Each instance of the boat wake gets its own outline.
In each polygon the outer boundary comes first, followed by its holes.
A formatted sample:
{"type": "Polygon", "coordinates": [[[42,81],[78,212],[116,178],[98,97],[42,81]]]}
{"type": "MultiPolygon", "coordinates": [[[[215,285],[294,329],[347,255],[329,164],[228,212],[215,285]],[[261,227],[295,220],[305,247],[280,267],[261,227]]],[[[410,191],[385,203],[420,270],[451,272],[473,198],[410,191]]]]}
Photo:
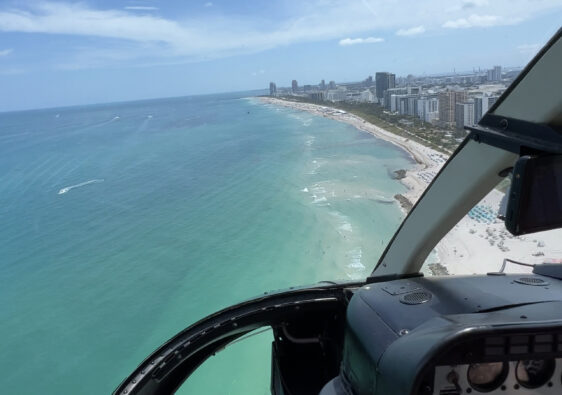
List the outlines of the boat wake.
{"type": "Polygon", "coordinates": [[[68,192],[73,189],[77,188],[91,184],[98,183],[100,183],[104,181],[104,179],[95,179],[87,181],[81,183],[65,187],[59,190],[58,193],[59,195],[64,194],[68,192]]]}

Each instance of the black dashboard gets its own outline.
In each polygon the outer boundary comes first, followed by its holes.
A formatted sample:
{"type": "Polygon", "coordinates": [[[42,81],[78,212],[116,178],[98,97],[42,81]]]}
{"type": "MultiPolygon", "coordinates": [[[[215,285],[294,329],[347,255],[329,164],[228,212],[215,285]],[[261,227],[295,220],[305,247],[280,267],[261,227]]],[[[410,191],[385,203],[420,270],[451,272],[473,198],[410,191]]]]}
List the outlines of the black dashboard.
{"type": "Polygon", "coordinates": [[[521,275],[454,276],[429,278],[419,277],[367,284],[356,291],[350,301],[347,311],[342,363],[339,376],[324,387],[321,394],[392,394],[447,395],[471,393],[508,394],[562,394],[562,280],[534,273],[521,275]]]}

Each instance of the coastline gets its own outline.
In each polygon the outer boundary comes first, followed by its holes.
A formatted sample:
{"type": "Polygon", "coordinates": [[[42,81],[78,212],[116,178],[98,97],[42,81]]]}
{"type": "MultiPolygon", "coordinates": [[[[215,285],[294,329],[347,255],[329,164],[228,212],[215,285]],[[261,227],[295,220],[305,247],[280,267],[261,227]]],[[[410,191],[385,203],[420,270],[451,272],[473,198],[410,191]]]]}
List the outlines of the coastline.
{"type": "Polygon", "coordinates": [[[396,178],[408,188],[406,193],[394,196],[406,214],[419,198],[431,180],[448,158],[448,156],[421,144],[390,132],[370,123],[355,115],[344,111],[311,103],[293,102],[271,97],[258,97],[261,102],[307,112],[351,125],[360,130],[397,146],[406,151],[416,163],[412,169],[400,169],[400,176],[396,178]]]}
{"type": "MultiPolygon", "coordinates": [[[[496,218],[500,202],[504,194],[494,189],[465,216],[435,247],[433,258],[427,258],[422,270],[427,275],[460,275],[498,271],[504,258],[515,259],[533,264],[538,264],[548,260],[549,256],[558,257],[562,254],[562,247],[557,247],[562,236],[562,229],[525,236],[515,237],[506,231],[503,221],[496,218]]],[[[419,143],[387,131],[343,110],[304,102],[293,102],[271,97],[256,98],[264,103],[303,111],[349,124],[360,130],[391,143],[406,151],[416,163],[411,169],[401,169],[395,172],[396,178],[407,187],[407,192],[394,196],[405,215],[417,201],[448,158],[447,155],[419,143]]],[[[512,265],[507,265],[505,272],[510,273],[530,272],[531,268],[512,265]]]]}

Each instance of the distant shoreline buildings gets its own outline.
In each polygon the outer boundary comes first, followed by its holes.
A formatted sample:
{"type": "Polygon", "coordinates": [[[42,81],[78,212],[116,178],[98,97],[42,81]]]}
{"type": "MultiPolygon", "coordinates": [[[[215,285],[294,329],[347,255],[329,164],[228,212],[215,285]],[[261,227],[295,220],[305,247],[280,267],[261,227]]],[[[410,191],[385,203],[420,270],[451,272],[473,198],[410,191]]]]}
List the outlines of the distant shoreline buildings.
{"type": "Polygon", "coordinates": [[[478,70],[471,73],[436,76],[417,76],[397,77],[393,73],[385,71],[375,73],[375,77],[371,76],[360,82],[336,84],[333,80],[326,84],[324,78],[316,85],[307,85],[299,86],[297,80],[292,80],[290,88],[278,88],[275,82],[270,82],[269,91],[271,96],[293,96],[302,97],[315,102],[333,102],[366,103],[381,107],[393,114],[416,117],[426,122],[440,127],[461,129],[477,123],[518,74],[520,70],[503,71],[501,66],[495,66],[491,69],[483,71],[478,70]]]}

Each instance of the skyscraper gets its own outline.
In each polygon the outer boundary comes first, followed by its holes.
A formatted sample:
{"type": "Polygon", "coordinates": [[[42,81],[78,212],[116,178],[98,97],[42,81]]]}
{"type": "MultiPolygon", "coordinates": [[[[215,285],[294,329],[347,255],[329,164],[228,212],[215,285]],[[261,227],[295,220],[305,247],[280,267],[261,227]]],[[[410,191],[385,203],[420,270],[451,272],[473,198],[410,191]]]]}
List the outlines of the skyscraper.
{"type": "Polygon", "coordinates": [[[474,124],[478,123],[483,116],[487,111],[488,109],[488,100],[486,96],[477,96],[473,98],[474,100],[474,124]]]}
{"type": "Polygon", "coordinates": [[[493,70],[494,76],[494,80],[496,81],[500,81],[502,78],[502,70],[501,66],[494,66],[493,70]]]}
{"type": "Polygon", "coordinates": [[[421,119],[427,122],[431,123],[438,119],[439,113],[438,111],[439,107],[439,102],[437,96],[428,96],[418,99],[417,108],[417,116],[421,119]]]}
{"type": "Polygon", "coordinates": [[[298,91],[298,85],[297,80],[292,80],[292,92],[295,93],[298,91]]]}
{"type": "Polygon", "coordinates": [[[270,96],[276,96],[277,92],[276,84],[274,82],[270,82],[269,86],[270,96]]]}
{"type": "Polygon", "coordinates": [[[334,82],[333,80],[329,82],[329,89],[334,90],[332,89],[336,89],[336,85],[335,80],[334,82]]]}
{"type": "Polygon", "coordinates": [[[489,109],[496,101],[498,98],[498,96],[489,96],[483,95],[474,97],[474,122],[475,124],[479,122],[489,109]]]}
{"type": "Polygon", "coordinates": [[[502,67],[500,66],[494,66],[493,69],[489,69],[487,72],[487,80],[490,81],[500,81],[502,78],[502,67]]]}
{"type": "Polygon", "coordinates": [[[456,112],[455,116],[456,124],[456,128],[461,129],[466,126],[470,126],[474,124],[474,102],[470,100],[465,102],[460,103],[456,103],[455,108],[456,112]]]}
{"type": "Polygon", "coordinates": [[[376,92],[376,96],[380,103],[384,97],[384,92],[388,89],[395,87],[395,74],[390,73],[386,72],[377,72],[375,76],[376,92]]]}
{"type": "Polygon", "coordinates": [[[325,81],[326,80],[322,79],[319,85],[319,89],[324,90],[326,89],[326,86],[325,81]]]}
{"type": "Polygon", "coordinates": [[[439,118],[441,122],[451,126],[455,121],[456,104],[459,103],[466,102],[467,98],[467,95],[465,91],[447,91],[439,93],[439,118]]]}

